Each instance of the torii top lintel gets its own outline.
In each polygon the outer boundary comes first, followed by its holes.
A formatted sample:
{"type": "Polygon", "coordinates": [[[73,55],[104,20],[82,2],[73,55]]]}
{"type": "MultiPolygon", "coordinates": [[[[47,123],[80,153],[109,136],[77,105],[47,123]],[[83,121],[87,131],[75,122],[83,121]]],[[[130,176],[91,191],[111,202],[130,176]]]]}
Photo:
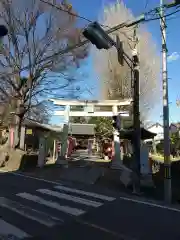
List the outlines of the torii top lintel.
{"type": "Polygon", "coordinates": [[[56,105],[63,106],[80,106],[78,105],[85,106],[91,105],[98,106],[127,106],[131,104],[132,103],[132,99],[130,97],[129,99],[119,100],[75,100],[53,99],[48,100],[52,102],[56,105]]]}

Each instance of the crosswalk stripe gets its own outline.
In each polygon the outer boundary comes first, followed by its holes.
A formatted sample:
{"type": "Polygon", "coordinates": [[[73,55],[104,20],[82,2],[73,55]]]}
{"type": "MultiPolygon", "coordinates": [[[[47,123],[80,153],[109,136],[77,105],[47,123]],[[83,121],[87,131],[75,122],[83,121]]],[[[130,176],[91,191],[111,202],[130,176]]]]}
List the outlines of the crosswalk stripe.
{"type": "MultiPolygon", "coordinates": [[[[3,237],[14,236],[20,239],[26,238],[31,236],[29,235],[20,229],[8,223],[1,219],[0,220],[0,238],[1,236],[3,237]]],[[[12,237],[11,239],[13,239],[12,237]]]]}
{"type": "Polygon", "coordinates": [[[8,199],[3,197],[0,197],[0,206],[8,209],[19,214],[19,215],[24,216],[24,217],[35,221],[48,227],[51,227],[63,222],[63,220],[59,219],[57,219],[53,218],[46,214],[36,210],[23,205],[19,203],[8,199]]]}
{"type": "Polygon", "coordinates": [[[45,200],[42,198],[35,195],[33,195],[25,192],[23,193],[19,193],[15,195],[18,196],[27,200],[28,200],[44,205],[48,207],[53,208],[66,213],[69,214],[76,216],[78,216],[85,213],[86,212],[80,209],[74,208],[67,206],[63,206],[56,202],[49,201],[45,200]]]}
{"type": "Polygon", "coordinates": [[[111,197],[95,193],[92,192],[88,192],[80,190],[67,187],[58,185],[59,186],[54,186],[54,188],[68,192],[80,194],[87,196],[93,197],[99,199],[107,201],[112,201],[116,199],[113,197],[111,197]]]}
{"type": "Polygon", "coordinates": [[[89,206],[95,207],[99,207],[103,205],[103,204],[99,202],[93,201],[86,199],[78,197],[77,197],[70,195],[62,193],[56,191],[52,191],[47,189],[38,189],[37,191],[44,194],[48,194],[48,195],[56,197],[61,199],[65,199],[71,201],[82,204],[89,206]]]}

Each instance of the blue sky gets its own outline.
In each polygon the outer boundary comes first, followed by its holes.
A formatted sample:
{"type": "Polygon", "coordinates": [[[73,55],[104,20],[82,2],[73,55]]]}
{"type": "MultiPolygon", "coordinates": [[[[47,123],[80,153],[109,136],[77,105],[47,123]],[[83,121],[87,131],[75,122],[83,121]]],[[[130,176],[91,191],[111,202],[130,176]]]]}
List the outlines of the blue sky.
{"type": "MultiPolygon", "coordinates": [[[[180,60],[179,56],[180,52],[180,43],[179,45],[180,37],[180,32],[177,27],[180,22],[180,13],[178,13],[172,17],[170,17],[171,19],[167,21],[167,39],[169,59],[168,66],[169,88],[170,115],[170,121],[173,122],[180,121],[180,109],[176,105],[176,101],[180,96],[180,83],[179,79],[180,73],[180,60]]],[[[79,15],[83,16],[93,21],[98,19],[98,16],[102,10],[103,5],[114,1],[112,0],[88,0],[84,1],[80,0],[71,0],[72,5],[79,15]]],[[[124,0],[124,2],[128,8],[130,8],[135,16],[137,16],[144,12],[148,11],[154,7],[159,5],[159,0],[124,0]]],[[[157,45],[158,52],[161,52],[161,38],[159,26],[159,20],[147,23],[146,22],[146,27],[152,34],[154,40],[157,45]]],[[[88,73],[87,81],[87,85],[91,87],[96,85],[97,87],[98,82],[96,77],[92,70],[92,63],[89,59],[85,68],[83,66],[82,71],[88,73]]],[[[99,92],[96,90],[93,95],[86,93],[84,95],[85,98],[97,98],[99,92]]],[[[161,120],[161,113],[158,113],[157,116],[154,116],[154,121],[161,120]]],[[[172,0],[166,0],[166,2],[170,2],[172,0]]],[[[87,24],[89,23],[84,21],[83,23],[87,24]]]]}

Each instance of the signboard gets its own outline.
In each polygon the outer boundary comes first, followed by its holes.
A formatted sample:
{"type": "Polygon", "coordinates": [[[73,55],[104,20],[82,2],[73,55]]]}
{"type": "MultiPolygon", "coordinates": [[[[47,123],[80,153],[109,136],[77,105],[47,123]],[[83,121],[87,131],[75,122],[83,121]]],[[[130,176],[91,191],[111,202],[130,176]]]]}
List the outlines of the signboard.
{"type": "Polygon", "coordinates": [[[84,106],[78,105],[76,106],[70,106],[70,111],[84,111],[84,106]]]}
{"type": "Polygon", "coordinates": [[[85,111],[88,113],[94,113],[94,105],[89,105],[85,107],[85,111]]]}
{"type": "Polygon", "coordinates": [[[141,154],[140,158],[141,170],[141,174],[146,175],[146,174],[150,174],[151,173],[150,169],[149,160],[149,153],[147,145],[143,144],[141,146],[141,154]]]}
{"type": "Polygon", "coordinates": [[[26,129],[26,134],[28,135],[32,135],[32,129],[26,129]]]}

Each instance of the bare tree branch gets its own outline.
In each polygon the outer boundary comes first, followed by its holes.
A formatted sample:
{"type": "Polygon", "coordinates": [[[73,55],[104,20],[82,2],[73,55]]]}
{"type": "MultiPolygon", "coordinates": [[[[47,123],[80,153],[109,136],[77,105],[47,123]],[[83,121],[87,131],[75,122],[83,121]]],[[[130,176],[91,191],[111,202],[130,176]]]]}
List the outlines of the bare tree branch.
{"type": "MultiPolygon", "coordinates": [[[[80,40],[80,35],[81,31],[78,29],[75,16],[71,16],[67,13],[61,13],[52,7],[38,0],[30,0],[26,1],[22,0],[0,0],[0,16],[9,29],[8,37],[4,37],[4,43],[0,52],[0,75],[2,84],[0,87],[0,94],[3,93],[1,99],[16,108],[16,113],[19,118],[19,122],[21,122],[21,118],[29,114],[35,107],[31,105],[36,105],[36,109],[39,109],[38,102],[43,102],[51,95],[62,97],[64,95],[63,88],[65,90],[74,82],[78,80],[74,77],[68,77],[68,73],[71,69],[75,69],[87,54],[86,48],[81,48],[71,51],[66,54],[58,56],[56,53],[67,48],[80,40]]],[[[63,2],[57,4],[64,9],[68,9],[69,5],[63,2]]],[[[40,104],[42,109],[43,104],[40,104]]]]}

